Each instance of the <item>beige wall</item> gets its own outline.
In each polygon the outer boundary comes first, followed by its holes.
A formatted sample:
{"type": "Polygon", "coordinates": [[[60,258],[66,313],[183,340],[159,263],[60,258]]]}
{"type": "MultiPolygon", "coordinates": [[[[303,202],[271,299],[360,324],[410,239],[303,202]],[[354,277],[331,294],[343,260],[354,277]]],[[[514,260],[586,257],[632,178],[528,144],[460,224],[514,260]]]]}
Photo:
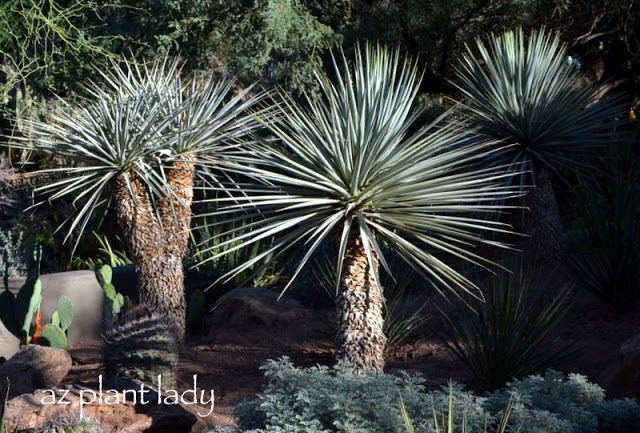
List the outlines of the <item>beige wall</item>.
{"type": "MultiPolygon", "coordinates": [[[[70,345],[86,341],[98,339],[100,335],[100,328],[103,318],[103,310],[104,296],[103,291],[97,280],[93,271],[85,270],[45,275],[41,276],[43,299],[41,305],[43,318],[42,323],[49,323],[52,315],[56,308],[58,299],[63,295],[70,298],[74,307],[74,318],[68,330],[68,340],[70,345]]],[[[8,359],[19,349],[19,341],[0,323],[0,355],[8,359]]],[[[9,288],[15,295],[24,283],[25,278],[14,278],[9,280],[9,288]]]]}

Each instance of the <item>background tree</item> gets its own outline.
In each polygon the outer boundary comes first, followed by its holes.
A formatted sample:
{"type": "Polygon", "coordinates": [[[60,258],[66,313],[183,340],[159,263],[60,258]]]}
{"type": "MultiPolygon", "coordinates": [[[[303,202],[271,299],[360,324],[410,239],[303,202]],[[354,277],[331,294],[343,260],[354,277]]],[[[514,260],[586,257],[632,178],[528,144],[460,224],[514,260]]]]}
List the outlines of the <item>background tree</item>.
{"type": "Polygon", "coordinates": [[[243,87],[260,79],[264,85],[284,85],[287,89],[299,93],[314,85],[312,69],[322,65],[324,52],[341,39],[333,29],[321,23],[306,7],[303,0],[220,1],[216,2],[185,0],[124,0],[116,5],[105,7],[104,16],[109,25],[104,27],[104,31],[111,35],[124,36],[122,49],[132,46],[144,56],[151,59],[171,53],[179,53],[185,59],[187,68],[191,70],[215,69],[225,75],[236,79],[238,86],[243,87]]]}
{"type": "Polygon", "coordinates": [[[107,47],[117,36],[104,37],[92,34],[91,17],[98,13],[98,8],[94,3],[75,0],[58,1],[40,0],[6,0],[0,6],[0,115],[2,132],[8,132],[13,127],[22,128],[22,120],[52,109],[50,100],[54,93],[69,98],[81,91],[81,83],[88,77],[94,75],[94,66],[106,66],[115,56],[107,47]]]}
{"type": "Polygon", "coordinates": [[[527,232],[533,237],[534,247],[541,256],[548,258],[562,253],[565,248],[564,232],[551,180],[553,174],[566,178],[576,169],[588,167],[589,157],[593,158],[612,137],[614,117],[620,113],[619,98],[602,99],[602,88],[582,83],[578,69],[567,63],[567,51],[557,38],[543,31],[533,32],[527,40],[522,30],[491,37],[488,46],[478,39],[476,53],[470,52],[466,54],[458,72],[460,89],[466,96],[466,111],[481,136],[496,140],[495,151],[484,160],[488,166],[505,167],[510,171],[521,173],[512,181],[522,188],[532,185],[534,189],[524,198],[527,232]]]}

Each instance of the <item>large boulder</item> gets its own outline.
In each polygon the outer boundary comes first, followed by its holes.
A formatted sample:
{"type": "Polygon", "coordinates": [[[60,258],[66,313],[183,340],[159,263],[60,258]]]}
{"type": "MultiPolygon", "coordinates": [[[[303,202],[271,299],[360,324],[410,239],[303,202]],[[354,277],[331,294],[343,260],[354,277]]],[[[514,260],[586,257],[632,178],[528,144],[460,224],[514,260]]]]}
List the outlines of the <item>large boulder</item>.
{"type": "Polygon", "coordinates": [[[308,312],[300,302],[265,288],[245,287],[235,289],[227,293],[219,299],[214,308],[211,315],[207,320],[211,329],[215,331],[220,328],[252,327],[275,328],[286,326],[290,323],[308,316],[308,312]]]}
{"type": "Polygon", "coordinates": [[[622,344],[615,357],[603,371],[597,382],[607,391],[608,395],[615,396],[621,396],[630,395],[635,391],[640,390],[640,334],[629,339],[622,344]]]}
{"type": "Polygon", "coordinates": [[[6,395],[7,379],[9,380],[10,398],[23,394],[32,392],[38,388],[54,388],[62,381],[69,371],[72,365],[72,359],[66,350],[36,345],[28,345],[0,366],[0,396],[6,395]]]}

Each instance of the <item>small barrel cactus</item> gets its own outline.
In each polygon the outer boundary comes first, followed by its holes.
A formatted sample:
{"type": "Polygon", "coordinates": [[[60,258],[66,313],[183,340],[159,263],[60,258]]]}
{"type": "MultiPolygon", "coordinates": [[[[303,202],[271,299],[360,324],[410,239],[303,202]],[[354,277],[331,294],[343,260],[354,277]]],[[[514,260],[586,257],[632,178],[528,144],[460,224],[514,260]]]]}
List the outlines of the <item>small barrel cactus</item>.
{"type": "Polygon", "coordinates": [[[179,333],[178,327],[166,316],[146,306],[138,305],[129,308],[120,315],[106,324],[102,335],[105,343],[105,361],[106,373],[108,377],[125,377],[139,380],[154,385],[158,385],[158,376],[162,375],[162,388],[175,387],[175,374],[177,365],[179,333]]]}
{"type": "Polygon", "coordinates": [[[48,418],[41,428],[36,431],[39,433],[102,433],[104,432],[99,423],[94,419],[85,415],[81,418],[78,411],[61,414],[48,418]]]}

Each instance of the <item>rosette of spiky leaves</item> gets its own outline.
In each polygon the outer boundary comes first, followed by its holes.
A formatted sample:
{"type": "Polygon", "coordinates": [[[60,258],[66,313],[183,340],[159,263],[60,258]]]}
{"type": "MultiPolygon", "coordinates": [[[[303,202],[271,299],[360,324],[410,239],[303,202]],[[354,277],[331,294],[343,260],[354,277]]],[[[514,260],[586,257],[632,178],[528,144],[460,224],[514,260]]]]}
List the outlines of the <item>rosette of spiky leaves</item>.
{"type": "Polygon", "coordinates": [[[467,98],[465,105],[466,112],[481,135],[500,141],[496,146],[497,151],[486,155],[484,164],[496,166],[507,166],[519,174],[511,180],[522,187],[536,183],[534,167],[544,167],[564,178],[570,172],[589,166],[588,156],[593,156],[598,149],[611,139],[613,121],[620,112],[620,97],[605,98],[603,88],[581,79],[580,71],[568,62],[567,50],[557,37],[543,30],[533,31],[527,40],[521,29],[491,37],[487,45],[478,38],[476,54],[469,48],[457,71],[458,80],[457,85],[467,98]]]}
{"type": "MultiPolygon", "coordinates": [[[[468,169],[471,164],[487,152],[486,146],[468,138],[468,133],[457,123],[441,124],[442,117],[432,124],[415,128],[421,110],[411,111],[421,81],[416,64],[383,47],[368,46],[357,50],[353,69],[345,56],[334,58],[335,84],[321,70],[315,71],[323,97],[306,99],[304,107],[282,93],[274,105],[272,116],[264,122],[278,142],[259,141],[249,146],[245,159],[237,159],[236,170],[253,179],[239,188],[232,198],[218,197],[217,203],[230,203],[226,208],[219,206],[216,214],[221,216],[242,210],[247,211],[234,218],[252,220],[241,235],[225,243],[238,243],[234,247],[219,253],[223,255],[276,234],[281,236],[260,254],[223,276],[229,278],[269,256],[274,260],[290,252],[294,246],[304,243],[307,247],[301,256],[291,282],[325,239],[335,237],[336,269],[335,284],[339,284],[345,251],[351,232],[361,241],[369,263],[381,263],[387,271],[391,271],[380,246],[382,241],[438,287],[471,289],[474,284],[439,258],[437,253],[446,253],[480,264],[487,264],[486,260],[471,252],[471,244],[488,242],[477,234],[480,229],[499,231],[507,228],[503,224],[478,219],[479,213],[497,211],[489,202],[510,196],[513,192],[503,183],[504,173],[482,168],[468,169]]],[[[378,282],[376,265],[371,268],[378,282]]]]}
{"type": "Polygon", "coordinates": [[[38,192],[48,194],[49,201],[67,197],[72,198],[77,210],[70,218],[67,238],[76,229],[79,233],[76,244],[93,214],[113,199],[110,186],[118,175],[123,174],[132,197],[136,199],[132,186],[133,179],[142,184],[155,204],[161,197],[169,197],[178,207],[181,200],[167,183],[167,172],[183,161],[190,167],[218,160],[257,124],[246,113],[262,96],[250,94],[249,88],[232,97],[232,83],[228,81],[217,82],[213,78],[181,79],[180,60],[141,64],[125,59],[120,64],[113,64],[111,70],[101,71],[103,83],[87,83],[84,90],[92,97],[72,105],[61,100],[63,108],[59,113],[52,113],[43,121],[32,121],[27,124],[25,134],[30,143],[15,143],[19,147],[33,146],[36,150],[53,156],[54,160],[64,160],[64,166],[46,169],[40,172],[53,175],[48,182],[38,188],[38,192]]]}
{"type": "Polygon", "coordinates": [[[542,371],[576,354],[574,343],[566,344],[554,332],[565,316],[570,306],[567,302],[571,294],[571,288],[567,286],[554,290],[553,298],[548,296],[549,291],[540,288],[540,275],[536,276],[531,268],[522,267],[513,274],[493,276],[488,280],[484,300],[469,296],[463,296],[464,303],[460,302],[451,313],[445,313],[447,346],[472,372],[476,378],[491,390],[502,387],[509,379],[522,377],[542,371]]]}

